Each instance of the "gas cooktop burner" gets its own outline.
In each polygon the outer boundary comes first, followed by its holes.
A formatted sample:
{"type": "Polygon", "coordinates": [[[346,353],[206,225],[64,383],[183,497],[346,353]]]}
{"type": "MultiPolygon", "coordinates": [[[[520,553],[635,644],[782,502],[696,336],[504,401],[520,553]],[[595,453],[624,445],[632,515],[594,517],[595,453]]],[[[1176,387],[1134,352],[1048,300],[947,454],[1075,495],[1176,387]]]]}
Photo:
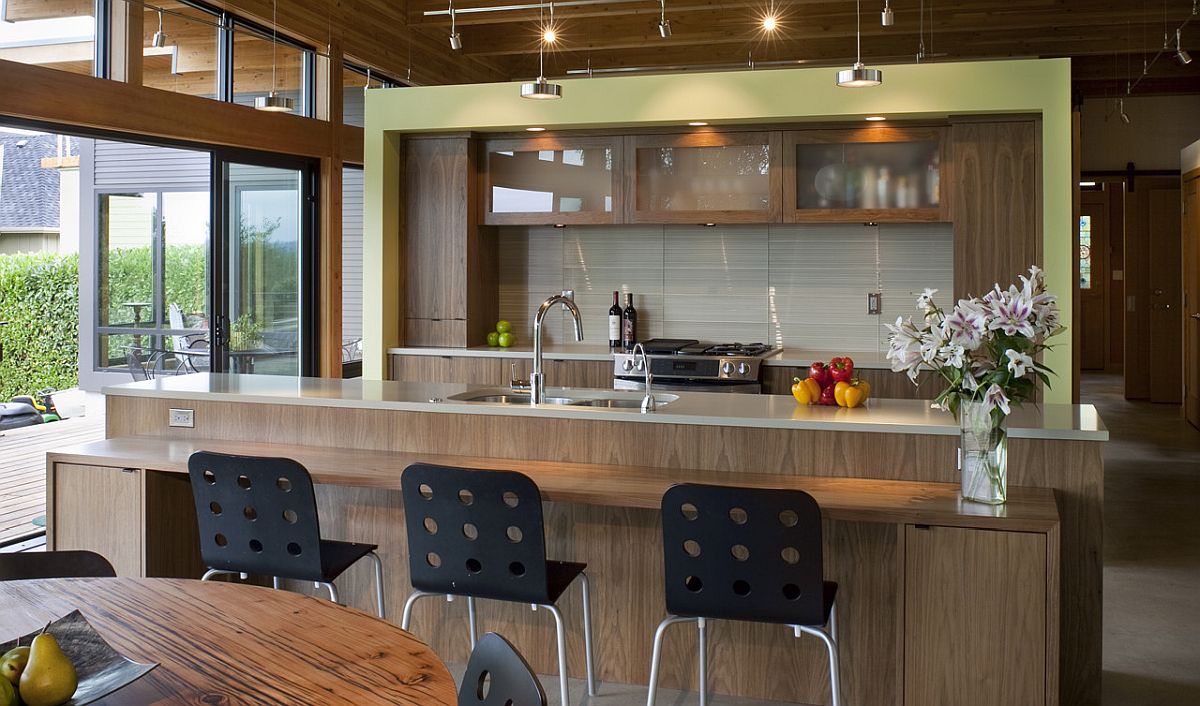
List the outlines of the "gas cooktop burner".
{"type": "Polygon", "coordinates": [[[762,343],[750,343],[748,344],[736,343],[730,344],[719,344],[711,346],[703,352],[707,355],[736,356],[756,356],[761,355],[772,350],[772,346],[762,343]]]}

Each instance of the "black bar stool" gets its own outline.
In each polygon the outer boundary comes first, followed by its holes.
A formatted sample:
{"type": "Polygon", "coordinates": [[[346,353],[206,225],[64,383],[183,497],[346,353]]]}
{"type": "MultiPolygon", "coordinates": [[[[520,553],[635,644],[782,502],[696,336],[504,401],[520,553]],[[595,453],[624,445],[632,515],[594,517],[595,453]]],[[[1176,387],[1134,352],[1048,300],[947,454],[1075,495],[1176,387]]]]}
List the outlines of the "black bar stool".
{"type": "Polygon", "coordinates": [[[418,464],[407,467],[402,475],[411,580],[415,590],[405,602],[401,627],[408,630],[413,606],[418,599],[429,596],[462,596],[467,597],[471,644],[474,650],[477,635],[475,598],[485,598],[544,607],[555,617],[558,648],[560,690],[563,706],[568,706],[568,679],[564,617],[555,602],[578,576],[582,592],[585,651],[588,694],[595,695],[589,584],[583,563],[546,560],[544,523],[540,492],[532,480],[517,471],[488,471],[418,464]]]}
{"type": "Polygon", "coordinates": [[[841,706],[835,606],[837,583],[823,580],[821,515],[816,501],[808,494],[799,490],[757,489],[681,483],[670,488],[663,496],[661,507],[664,547],[664,572],[667,615],[655,632],[647,706],[654,706],[664,634],[670,624],[696,621],[699,632],[699,685],[701,706],[707,705],[706,621],[712,618],[790,625],[798,638],[803,632],[820,638],[828,649],[833,706],[841,706]]]}
{"type": "Polygon", "coordinates": [[[526,661],[514,647],[500,635],[490,632],[481,637],[473,649],[462,680],[458,696],[458,706],[547,706],[546,696],[542,686],[526,661]]]}
{"type": "Polygon", "coordinates": [[[90,551],[78,550],[64,550],[60,551],[0,553],[0,581],[61,578],[110,578],[116,576],[115,570],[107,559],[101,555],[90,551]]]}
{"type": "Polygon", "coordinates": [[[208,569],[201,580],[207,580],[216,574],[263,575],[272,577],[274,588],[280,588],[280,578],[314,582],[327,588],[334,603],[339,601],[335,580],[358,560],[368,556],[374,564],[377,611],[379,618],[385,618],[382,563],[375,551],[377,545],[321,539],[313,480],[305,467],[291,459],[233,455],[200,451],[191,455],[188,463],[199,528],[201,557],[208,569]]]}

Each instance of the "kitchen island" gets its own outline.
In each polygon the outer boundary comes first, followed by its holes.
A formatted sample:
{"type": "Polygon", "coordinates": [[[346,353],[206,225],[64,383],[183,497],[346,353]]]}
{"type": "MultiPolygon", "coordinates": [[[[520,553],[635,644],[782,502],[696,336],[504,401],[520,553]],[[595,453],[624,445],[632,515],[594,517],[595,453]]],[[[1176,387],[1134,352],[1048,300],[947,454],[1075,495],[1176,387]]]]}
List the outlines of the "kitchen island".
{"type": "MultiPolygon", "coordinates": [[[[603,681],[646,683],[652,630],[663,615],[661,534],[656,500],[671,483],[683,481],[802,488],[814,494],[824,511],[826,577],[839,583],[840,648],[846,703],[1087,703],[1100,668],[1101,444],[1108,434],[1091,406],[1048,405],[1013,416],[1010,451],[1010,503],[1000,508],[960,502],[955,495],[957,428],[951,416],[917,400],[876,400],[866,409],[799,408],[787,397],[680,393],[653,413],[593,406],[488,404],[453,399],[490,392],[473,386],[198,374],[108,388],[108,440],[49,455],[49,542],[54,548],[89,547],[110,554],[122,574],[194,575],[199,567],[185,459],[196,449],[290,456],[308,465],[316,480],[324,535],[381,544],[392,619],[409,589],[399,472],[412,461],[519,470],[531,476],[545,493],[549,556],[587,562],[592,576],[598,668],[603,681]],[[192,410],[192,427],[169,427],[172,409],[192,410]],[[1070,649],[1059,650],[1059,634],[1069,638],[1070,649]]],[[[710,686],[715,692],[811,703],[828,701],[824,652],[817,641],[796,639],[779,627],[719,622],[712,633],[710,686]]],[[[554,671],[554,650],[547,615],[487,601],[481,606],[481,626],[510,636],[538,670],[554,671]]],[[[415,613],[414,628],[447,661],[466,660],[465,606],[425,601],[415,613]]],[[[681,629],[668,636],[663,685],[695,689],[694,633],[681,629]]],[[[355,568],[340,586],[351,605],[368,606],[370,575],[355,568]]],[[[574,629],[567,644],[573,676],[582,673],[582,636],[574,629]]],[[[553,390],[551,394],[579,399],[624,398],[609,391],[553,390]]],[[[581,607],[571,591],[562,600],[568,620],[578,624],[581,607]]]]}

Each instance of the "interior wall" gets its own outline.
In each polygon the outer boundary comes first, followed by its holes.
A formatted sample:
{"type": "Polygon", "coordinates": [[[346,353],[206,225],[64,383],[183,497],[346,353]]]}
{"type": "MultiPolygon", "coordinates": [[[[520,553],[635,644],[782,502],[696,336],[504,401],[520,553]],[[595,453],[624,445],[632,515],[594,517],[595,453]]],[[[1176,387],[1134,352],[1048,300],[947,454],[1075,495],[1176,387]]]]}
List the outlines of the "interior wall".
{"type": "Polygon", "coordinates": [[[1081,112],[1082,171],[1124,170],[1128,162],[1134,162],[1138,170],[1155,170],[1180,169],[1180,151],[1200,138],[1200,95],[1170,95],[1166,96],[1135,96],[1124,99],[1124,109],[1131,121],[1127,125],[1121,120],[1114,99],[1085,99],[1081,112]]]}

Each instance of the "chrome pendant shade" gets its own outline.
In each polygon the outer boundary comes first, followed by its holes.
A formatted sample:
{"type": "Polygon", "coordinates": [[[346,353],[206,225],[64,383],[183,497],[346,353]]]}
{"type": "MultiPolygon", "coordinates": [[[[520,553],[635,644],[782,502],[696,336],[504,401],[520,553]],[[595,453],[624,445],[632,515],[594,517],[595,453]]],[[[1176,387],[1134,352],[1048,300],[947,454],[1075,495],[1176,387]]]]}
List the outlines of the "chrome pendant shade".
{"type": "Polygon", "coordinates": [[[520,90],[520,94],[522,98],[541,100],[553,100],[562,98],[562,88],[560,84],[552,83],[547,81],[544,76],[539,76],[536,81],[523,83],[520,90]]]}
{"type": "Polygon", "coordinates": [[[256,97],[254,106],[256,110],[271,112],[292,112],[294,108],[294,102],[292,98],[280,95],[275,91],[272,90],[268,95],[256,97]]]}
{"type": "Polygon", "coordinates": [[[152,46],[155,48],[162,48],[166,46],[166,35],[163,30],[163,13],[161,9],[158,12],[158,29],[154,34],[152,40],[152,46]]]}
{"type": "Polygon", "coordinates": [[[861,61],[861,0],[856,0],[856,61],[851,69],[839,70],[837,74],[837,87],[871,87],[881,85],[883,81],[882,70],[867,68],[861,61]]]}
{"type": "Polygon", "coordinates": [[[836,84],[840,87],[868,87],[881,85],[883,81],[882,70],[867,68],[859,61],[853,68],[838,71],[836,84]]]}

